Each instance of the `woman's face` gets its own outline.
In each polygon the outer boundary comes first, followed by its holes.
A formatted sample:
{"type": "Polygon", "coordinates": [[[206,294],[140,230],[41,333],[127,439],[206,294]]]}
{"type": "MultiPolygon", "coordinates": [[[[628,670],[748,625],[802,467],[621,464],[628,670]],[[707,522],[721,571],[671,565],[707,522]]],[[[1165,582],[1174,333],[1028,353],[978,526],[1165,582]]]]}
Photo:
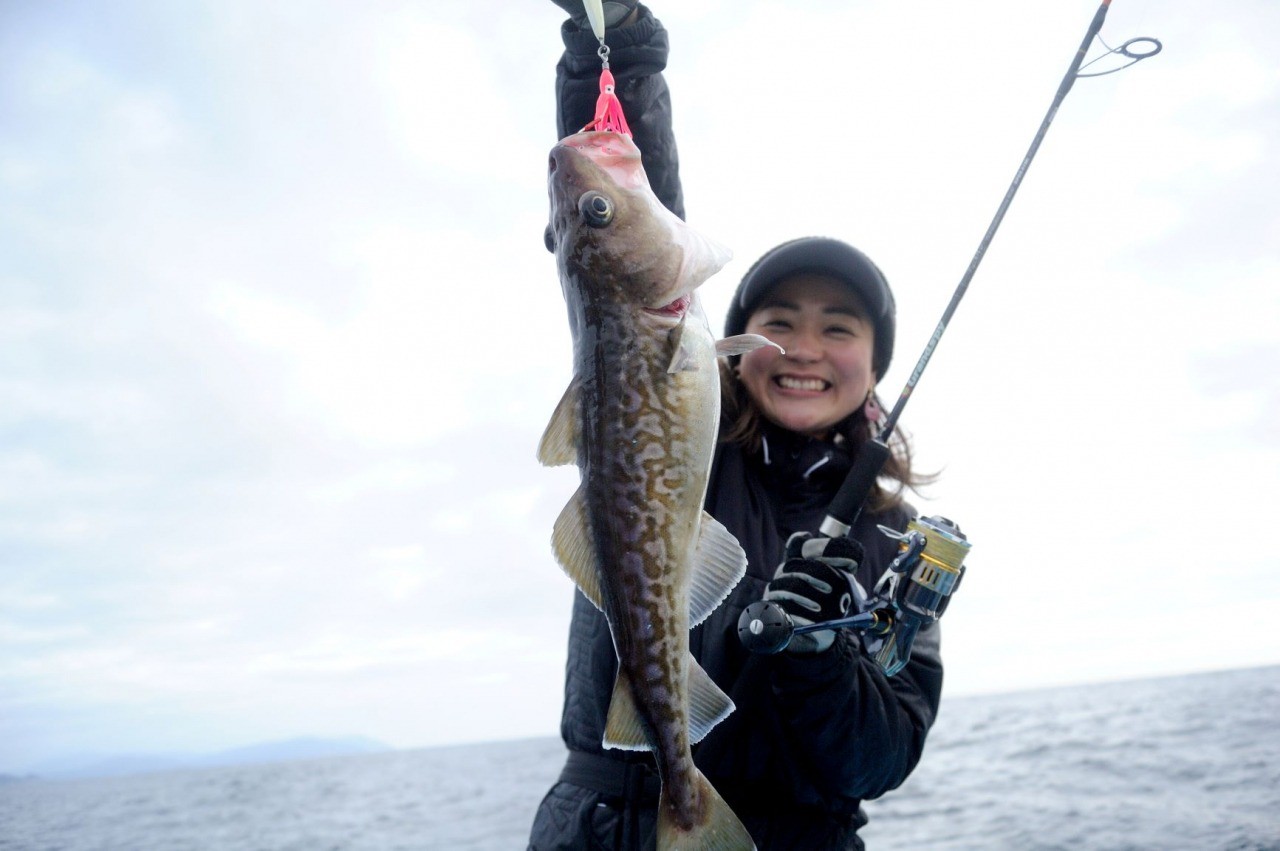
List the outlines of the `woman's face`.
{"type": "Polygon", "coordinates": [[[781,345],[785,354],[772,347],[759,348],[741,357],[739,377],[764,416],[774,424],[809,436],[825,436],[829,429],[863,405],[873,384],[874,327],[861,300],[837,279],[818,273],[799,273],[778,284],[749,318],[745,332],[759,334],[781,345]]]}

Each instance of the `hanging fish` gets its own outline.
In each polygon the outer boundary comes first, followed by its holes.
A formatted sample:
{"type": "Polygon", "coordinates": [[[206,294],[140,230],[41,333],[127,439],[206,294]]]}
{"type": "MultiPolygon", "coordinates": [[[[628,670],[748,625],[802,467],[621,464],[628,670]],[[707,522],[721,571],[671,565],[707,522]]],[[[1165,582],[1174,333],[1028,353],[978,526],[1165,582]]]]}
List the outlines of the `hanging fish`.
{"type": "Polygon", "coordinates": [[[559,561],[581,590],[607,617],[619,661],[603,745],[612,748],[652,750],[662,784],[658,813],[658,849],[749,849],[755,846],[741,822],[693,763],[690,747],[733,710],[732,702],[691,657],[687,634],[722,602],[746,571],[746,557],[733,535],[702,509],[718,426],[720,393],[717,354],[736,354],[773,343],[753,334],[715,343],[694,289],[728,261],[729,252],[701,236],[661,205],[649,186],[637,148],[626,134],[592,131],[567,137],[551,151],[549,181],[551,208],[548,245],[555,252],[574,340],[575,375],[541,440],[537,455],[544,465],[578,464],[582,483],[555,523],[552,542],[559,561]]]}

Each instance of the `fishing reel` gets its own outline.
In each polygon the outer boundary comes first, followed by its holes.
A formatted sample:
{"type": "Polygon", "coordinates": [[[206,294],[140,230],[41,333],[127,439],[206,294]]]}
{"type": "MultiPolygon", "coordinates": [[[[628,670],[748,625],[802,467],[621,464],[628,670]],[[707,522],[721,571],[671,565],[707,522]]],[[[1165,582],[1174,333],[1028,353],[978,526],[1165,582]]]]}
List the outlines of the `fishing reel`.
{"type": "Polygon", "coordinates": [[[904,534],[880,525],[879,531],[899,541],[899,553],[878,581],[864,612],[840,619],[796,626],[787,613],[773,602],[758,601],[747,607],[738,619],[739,640],[753,653],[772,654],[785,649],[794,635],[844,628],[860,630],[873,639],[865,643],[885,675],[893,676],[909,661],[914,640],[919,632],[942,616],[965,571],[963,561],[971,546],[956,524],[940,515],[911,520],[904,534]]]}

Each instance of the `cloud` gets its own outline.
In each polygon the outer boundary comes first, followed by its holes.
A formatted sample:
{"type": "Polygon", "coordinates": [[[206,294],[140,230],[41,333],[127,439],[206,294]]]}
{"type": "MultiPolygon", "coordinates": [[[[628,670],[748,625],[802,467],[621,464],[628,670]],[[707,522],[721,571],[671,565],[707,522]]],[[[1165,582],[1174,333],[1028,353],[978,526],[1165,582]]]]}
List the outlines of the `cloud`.
{"type": "MultiPolygon", "coordinates": [[[[550,555],[550,526],[576,486],[577,470],[540,468],[533,448],[571,373],[568,331],[553,262],[542,246],[557,10],[493,12],[474,4],[378,4],[370,11],[220,4],[195,8],[28,13],[9,31],[0,91],[9,120],[0,133],[0,533],[0,771],[70,748],[212,749],[301,732],[372,735],[403,746],[555,731],[572,586],[550,555]]],[[[1215,646],[1187,622],[1231,620],[1280,595],[1268,555],[1232,544],[1252,529],[1242,516],[1270,516],[1280,456],[1274,334],[1277,323],[1276,89],[1268,3],[1204,21],[1173,6],[1135,1],[1112,9],[1108,31],[1165,37],[1166,53],[1125,72],[1076,85],[906,414],[924,467],[946,470],[921,507],[956,517],[975,542],[970,571],[944,626],[952,693],[1216,665],[1215,646]]],[[[882,389],[892,396],[912,367],[1026,147],[1092,9],[998,6],[922,17],[890,2],[829,9],[762,4],[689,4],[660,11],[676,42],[670,73],[691,223],[737,250],[734,263],[702,289],[714,324],[746,265],[777,240],[805,232],[837,234],[868,250],[887,271],[899,300],[899,353],[882,389]]],[[[1273,643],[1244,623],[1253,655],[1230,663],[1275,661],[1273,643]]]]}

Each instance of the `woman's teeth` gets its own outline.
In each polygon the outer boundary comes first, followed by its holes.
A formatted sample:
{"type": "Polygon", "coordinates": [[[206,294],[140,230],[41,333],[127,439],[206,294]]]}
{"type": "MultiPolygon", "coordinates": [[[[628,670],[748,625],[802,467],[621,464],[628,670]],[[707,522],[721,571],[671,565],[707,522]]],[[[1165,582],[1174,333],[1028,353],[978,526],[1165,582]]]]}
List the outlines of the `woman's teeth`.
{"type": "Polygon", "coordinates": [[[803,379],[786,376],[780,376],[776,380],[779,385],[786,389],[790,389],[806,391],[823,391],[826,387],[828,382],[818,379],[803,379]]]}

